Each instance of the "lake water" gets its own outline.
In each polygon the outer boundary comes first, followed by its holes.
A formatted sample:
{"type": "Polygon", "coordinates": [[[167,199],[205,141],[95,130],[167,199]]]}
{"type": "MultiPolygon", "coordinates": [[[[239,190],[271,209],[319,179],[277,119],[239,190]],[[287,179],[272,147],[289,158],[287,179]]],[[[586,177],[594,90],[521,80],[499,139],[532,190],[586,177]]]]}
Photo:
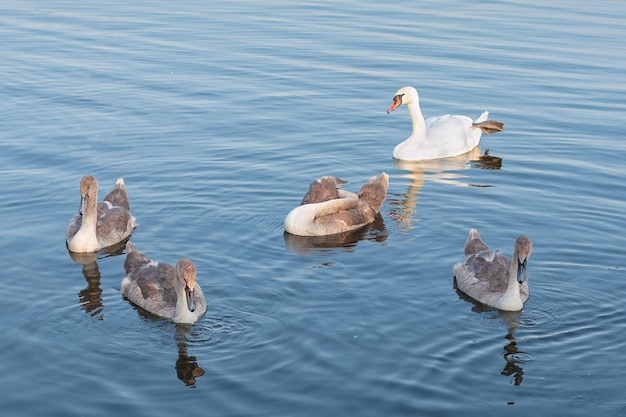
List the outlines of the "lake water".
{"type": "Polygon", "coordinates": [[[0,5],[0,51],[2,55],[0,159],[1,214],[0,345],[0,411],[10,416],[168,416],[180,414],[230,416],[625,416],[626,182],[624,178],[626,112],[626,1],[438,1],[434,2],[318,1],[314,2],[242,1],[6,1],[0,5]],[[136,246],[154,259],[174,264],[179,257],[193,258],[209,307],[206,316],[189,328],[145,315],[120,296],[124,254],[71,257],[64,243],[65,225],[78,208],[80,178],[87,173],[98,177],[101,197],[123,176],[139,226],[131,237],[136,246]],[[367,178],[385,171],[391,176],[388,194],[378,222],[349,236],[308,239],[283,234],[283,221],[316,177],[332,174],[352,182],[343,188],[356,191],[367,178]],[[452,266],[462,259],[464,239],[473,226],[491,246],[510,255],[515,238],[523,232],[534,240],[529,267],[531,297],[521,313],[506,314],[476,306],[453,289],[452,266]],[[425,117],[451,113],[477,117],[483,109],[506,126],[504,132],[482,138],[480,148],[458,158],[411,164],[393,163],[392,148],[411,133],[406,108],[385,114],[395,91],[406,84],[418,88],[425,117]],[[498,162],[488,164],[477,159],[487,150],[498,162]]]}

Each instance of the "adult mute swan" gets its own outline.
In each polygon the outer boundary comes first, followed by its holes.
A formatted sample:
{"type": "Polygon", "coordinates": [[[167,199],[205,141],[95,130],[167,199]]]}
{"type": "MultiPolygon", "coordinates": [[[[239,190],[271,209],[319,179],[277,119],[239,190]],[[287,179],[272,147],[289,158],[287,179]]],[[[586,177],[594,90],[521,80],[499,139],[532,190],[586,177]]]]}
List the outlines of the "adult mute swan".
{"type": "Polygon", "coordinates": [[[512,260],[498,251],[491,251],[475,229],[471,229],[464,248],[465,259],[463,263],[456,264],[453,270],[458,289],[478,301],[489,306],[508,311],[520,311],[523,307],[523,303],[529,298],[529,291],[526,270],[527,263],[532,251],[532,242],[527,236],[520,236],[516,239],[512,260]]]}
{"type": "Polygon", "coordinates": [[[102,202],[98,202],[98,182],[93,176],[87,175],[82,178],[80,185],[81,201],[79,211],[70,220],[66,229],[66,240],[68,248],[71,252],[79,253],[94,252],[114,245],[129,237],[136,226],[135,218],[131,215],[128,197],[126,191],[124,182],[122,178],[118,179],[112,189],[102,202]]]}
{"type": "Polygon", "coordinates": [[[483,132],[489,134],[502,131],[503,123],[487,119],[488,111],[483,112],[475,121],[466,116],[454,115],[446,115],[429,118],[425,120],[420,109],[418,91],[409,85],[398,90],[393,99],[393,103],[387,111],[389,113],[404,103],[407,106],[412,123],[412,133],[409,137],[394,148],[393,157],[402,160],[424,160],[456,156],[467,152],[477,146],[483,132]]]}
{"type": "Polygon", "coordinates": [[[373,222],[379,212],[386,197],[389,180],[387,174],[383,172],[380,176],[370,178],[361,188],[358,195],[338,188],[342,184],[348,183],[334,176],[323,176],[311,184],[300,205],[292,210],[287,216],[284,223],[285,232],[301,236],[324,236],[354,230],[373,222]]]}
{"type": "Polygon", "coordinates": [[[184,258],[179,260],[174,267],[168,264],[153,261],[137,249],[129,240],[126,244],[127,255],[124,264],[126,275],[121,282],[121,292],[124,297],[136,305],[158,316],[169,319],[176,323],[192,324],[207,311],[206,302],[200,286],[196,280],[196,268],[191,260],[184,258]]]}

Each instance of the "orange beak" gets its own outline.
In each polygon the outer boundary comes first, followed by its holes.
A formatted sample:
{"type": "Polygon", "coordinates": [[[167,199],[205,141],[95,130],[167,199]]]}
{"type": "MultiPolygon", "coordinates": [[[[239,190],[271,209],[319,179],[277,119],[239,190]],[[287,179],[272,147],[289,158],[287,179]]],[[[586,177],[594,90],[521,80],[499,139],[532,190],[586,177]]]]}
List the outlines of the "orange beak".
{"type": "Polygon", "coordinates": [[[387,113],[390,113],[402,104],[401,96],[399,95],[398,95],[393,98],[393,102],[392,104],[387,111],[387,113]]]}

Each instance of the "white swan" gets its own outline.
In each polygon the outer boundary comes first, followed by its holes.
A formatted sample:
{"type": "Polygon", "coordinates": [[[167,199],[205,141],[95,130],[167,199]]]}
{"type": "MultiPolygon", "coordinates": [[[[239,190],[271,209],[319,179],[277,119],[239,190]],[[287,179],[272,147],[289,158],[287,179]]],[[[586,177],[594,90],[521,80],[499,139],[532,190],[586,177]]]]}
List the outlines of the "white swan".
{"type": "Polygon", "coordinates": [[[82,178],[80,185],[81,200],[79,212],[70,219],[66,229],[66,240],[69,251],[79,253],[94,252],[114,245],[129,237],[136,226],[135,218],[131,215],[128,197],[126,191],[124,182],[122,178],[118,179],[110,192],[102,202],[98,203],[98,182],[93,176],[87,175],[82,178]]]}
{"type": "Polygon", "coordinates": [[[458,289],[479,302],[501,310],[512,311],[520,311],[523,307],[523,303],[530,297],[526,272],[527,263],[532,251],[532,242],[527,236],[519,236],[516,240],[512,260],[498,251],[491,251],[487,245],[483,242],[476,230],[471,229],[464,248],[465,259],[463,263],[456,264],[453,269],[458,289]]]}
{"type": "Polygon", "coordinates": [[[393,99],[393,103],[387,111],[389,113],[404,103],[407,106],[412,123],[412,133],[409,137],[394,148],[393,157],[397,159],[408,160],[421,160],[434,159],[455,156],[468,152],[479,143],[482,133],[490,134],[503,130],[503,124],[497,121],[487,120],[488,112],[484,112],[474,121],[468,117],[456,115],[446,115],[424,119],[419,104],[419,97],[415,88],[407,86],[398,90],[393,99]]]}
{"type": "Polygon", "coordinates": [[[301,236],[320,236],[334,234],[354,230],[373,222],[379,212],[386,197],[389,179],[387,174],[383,172],[380,176],[370,178],[361,188],[358,195],[337,188],[347,182],[331,176],[326,176],[318,179],[311,184],[300,205],[292,210],[287,216],[284,223],[285,232],[301,236]]]}
{"type": "Polygon", "coordinates": [[[192,261],[184,258],[177,261],[175,268],[168,264],[153,261],[137,249],[129,240],[126,244],[127,255],[124,264],[126,275],[121,282],[121,292],[124,297],[136,305],[158,316],[166,318],[178,323],[192,324],[207,311],[206,302],[200,286],[196,280],[196,269],[192,261]]]}

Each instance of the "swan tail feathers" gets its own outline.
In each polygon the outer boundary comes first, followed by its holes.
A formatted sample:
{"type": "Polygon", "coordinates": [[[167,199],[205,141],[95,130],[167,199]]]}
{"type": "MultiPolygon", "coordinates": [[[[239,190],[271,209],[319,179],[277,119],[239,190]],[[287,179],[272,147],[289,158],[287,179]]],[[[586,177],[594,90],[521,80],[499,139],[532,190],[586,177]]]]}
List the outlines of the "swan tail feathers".
{"type": "Polygon", "coordinates": [[[503,128],[504,124],[498,121],[492,120],[487,120],[482,122],[476,123],[475,122],[472,126],[480,129],[486,134],[491,134],[499,132],[503,130],[503,128]]]}
{"type": "Polygon", "coordinates": [[[388,175],[384,172],[379,176],[370,178],[361,188],[358,195],[360,201],[366,203],[377,213],[379,212],[386,198],[389,181],[388,175]]]}
{"type": "Polygon", "coordinates": [[[489,251],[489,247],[484,243],[476,229],[471,229],[470,231],[464,247],[464,254],[466,259],[471,256],[480,252],[489,251]]]}
{"type": "Polygon", "coordinates": [[[114,187],[118,187],[124,189],[125,189],[125,184],[123,178],[118,178],[114,186],[114,187]]]}
{"type": "Polygon", "coordinates": [[[130,207],[125,185],[123,178],[119,178],[116,182],[111,190],[104,199],[105,202],[109,202],[113,206],[117,206],[125,209],[130,211],[130,207]]]}

